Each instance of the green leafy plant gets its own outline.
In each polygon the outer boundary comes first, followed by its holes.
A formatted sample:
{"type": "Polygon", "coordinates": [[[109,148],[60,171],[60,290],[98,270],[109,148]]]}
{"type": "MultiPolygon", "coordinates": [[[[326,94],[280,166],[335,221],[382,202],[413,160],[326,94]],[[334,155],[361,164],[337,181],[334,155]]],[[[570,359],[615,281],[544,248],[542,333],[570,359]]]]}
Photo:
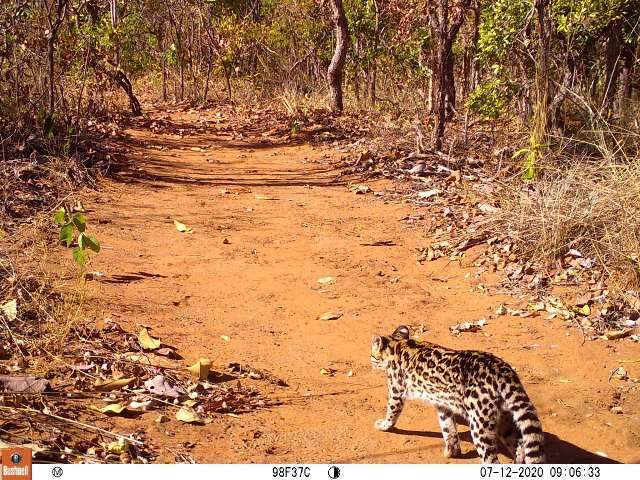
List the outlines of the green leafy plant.
{"type": "Polygon", "coordinates": [[[535,141],[535,137],[531,135],[529,146],[518,150],[513,154],[512,159],[515,159],[522,156],[525,156],[522,178],[525,181],[533,181],[536,176],[536,163],[543,155],[544,150],[546,146],[535,141]]]}
{"type": "Polygon", "coordinates": [[[476,89],[471,92],[466,102],[466,106],[473,112],[478,114],[485,120],[495,120],[499,118],[501,114],[505,112],[508,104],[508,94],[507,90],[499,79],[495,79],[479,85],[476,89]]]}
{"type": "Polygon", "coordinates": [[[54,222],[60,226],[59,239],[61,244],[68,248],[72,248],[72,255],[77,264],[81,267],[84,268],[88,260],[87,249],[97,253],[100,251],[100,244],[96,237],[86,232],[86,219],[81,212],[69,212],[64,206],[56,211],[54,218],[54,222]]]}

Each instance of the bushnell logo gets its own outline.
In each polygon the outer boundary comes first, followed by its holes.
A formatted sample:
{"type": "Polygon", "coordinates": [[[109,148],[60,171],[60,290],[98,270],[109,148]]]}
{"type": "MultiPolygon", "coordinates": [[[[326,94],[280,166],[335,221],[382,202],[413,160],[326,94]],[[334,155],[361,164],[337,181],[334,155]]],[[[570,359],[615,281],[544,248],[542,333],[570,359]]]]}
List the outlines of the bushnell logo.
{"type": "Polygon", "coordinates": [[[6,448],[1,450],[2,466],[0,472],[1,480],[32,480],[32,453],[30,449],[24,448],[6,448]]]}

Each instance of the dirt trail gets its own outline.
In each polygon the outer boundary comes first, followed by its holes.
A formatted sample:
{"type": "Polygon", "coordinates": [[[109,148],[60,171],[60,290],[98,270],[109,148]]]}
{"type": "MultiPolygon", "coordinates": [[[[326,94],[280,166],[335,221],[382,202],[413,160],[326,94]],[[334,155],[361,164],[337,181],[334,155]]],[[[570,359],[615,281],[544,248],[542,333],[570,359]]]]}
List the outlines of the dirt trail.
{"type": "MultiPolygon", "coordinates": [[[[190,361],[208,355],[219,368],[233,361],[247,363],[289,381],[288,389],[246,379],[282,405],[236,417],[220,416],[207,426],[154,422],[156,413],[118,423],[118,431],[143,430],[155,445],[180,451],[183,441],[196,444],[188,453],[198,462],[350,462],[443,463],[442,443],[434,410],[415,401],[408,404],[394,433],[374,431],[373,421],[383,415],[386,398],[383,374],[371,370],[368,359],[372,333],[390,333],[399,323],[426,328],[422,337],[453,347],[486,349],[500,355],[517,368],[540,413],[547,434],[548,456],[551,462],[595,462],[606,460],[593,453],[600,450],[619,462],[640,461],[640,438],[636,399],[620,399],[624,414],[609,413],[616,385],[608,383],[609,372],[624,359],[640,359],[640,348],[624,343],[589,342],[582,346],[580,331],[566,328],[561,321],[506,316],[489,322],[482,333],[451,336],[448,325],[481,318],[512,298],[483,295],[473,288],[474,269],[440,261],[417,265],[413,248],[426,246],[425,222],[409,225],[400,219],[419,210],[409,203],[386,201],[371,194],[354,196],[337,177],[327,158],[338,154],[305,145],[271,147],[252,140],[233,141],[231,136],[154,134],[147,130],[132,130],[131,155],[139,169],[111,183],[91,200],[90,220],[103,220],[95,229],[105,248],[94,260],[91,268],[106,274],[93,286],[107,316],[131,328],[137,323],[146,324],[190,361]],[[174,218],[195,229],[192,235],[179,234],[173,226],[174,218]],[[321,322],[316,316],[328,311],[343,312],[341,319],[321,322]],[[335,276],[336,284],[324,287],[316,282],[323,276],[335,276]],[[392,240],[394,246],[365,246],[378,240],[392,240]],[[320,368],[336,369],[334,377],[320,375],[320,368]],[[190,150],[203,145],[214,145],[204,152],[190,150]]],[[[468,434],[462,434],[464,458],[453,462],[478,462],[468,434]]],[[[213,117],[214,111],[195,115],[172,113],[172,121],[193,122],[198,116],[213,117]]],[[[394,191],[392,183],[369,182],[372,189],[394,191]]],[[[631,376],[640,377],[640,363],[625,365],[631,376]]],[[[160,461],[175,462],[174,454],[163,448],[160,461]]]]}

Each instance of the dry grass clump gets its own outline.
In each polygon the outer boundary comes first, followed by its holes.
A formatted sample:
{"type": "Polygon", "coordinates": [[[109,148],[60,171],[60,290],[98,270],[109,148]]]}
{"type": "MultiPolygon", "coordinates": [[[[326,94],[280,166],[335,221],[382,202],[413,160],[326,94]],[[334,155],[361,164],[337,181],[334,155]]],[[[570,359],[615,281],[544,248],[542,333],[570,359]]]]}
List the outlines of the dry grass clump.
{"type": "Polygon", "coordinates": [[[0,344],[3,360],[0,364],[0,370],[7,374],[15,365],[20,370],[31,366],[43,372],[52,366],[51,358],[64,350],[75,327],[83,317],[83,308],[86,289],[71,278],[63,281],[60,276],[50,273],[51,261],[48,254],[48,247],[41,224],[13,237],[15,243],[2,245],[3,252],[0,256],[0,306],[15,300],[17,307],[17,316],[0,313],[0,344]]]}
{"type": "Polygon", "coordinates": [[[489,229],[513,239],[518,250],[536,261],[550,263],[566,254],[571,249],[575,249],[585,257],[594,257],[610,278],[620,282],[621,287],[637,286],[640,282],[640,158],[614,161],[611,157],[595,161],[584,157],[579,160],[563,157],[552,166],[546,166],[543,174],[531,184],[525,185],[520,181],[504,190],[500,211],[490,223],[489,229]]]}

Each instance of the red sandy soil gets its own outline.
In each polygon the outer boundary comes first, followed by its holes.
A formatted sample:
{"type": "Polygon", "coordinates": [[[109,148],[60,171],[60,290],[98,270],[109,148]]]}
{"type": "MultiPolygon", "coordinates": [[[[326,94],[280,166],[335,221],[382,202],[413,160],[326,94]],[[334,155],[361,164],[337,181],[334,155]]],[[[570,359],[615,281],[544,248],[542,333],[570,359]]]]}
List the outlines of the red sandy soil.
{"type": "MultiPolygon", "coordinates": [[[[157,412],[117,422],[117,432],[140,430],[160,451],[159,461],[176,462],[175,452],[187,452],[196,462],[221,463],[267,462],[336,463],[348,462],[429,463],[479,462],[468,433],[463,433],[463,458],[448,460],[442,456],[443,444],[433,408],[417,402],[409,402],[394,432],[375,431],[373,422],[384,415],[386,396],[385,377],[369,365],[370,340],[373,333],[388,334],[401,323],[425,330],[419,337],[451,347],[489,350],[511,363],[518,371],[539,412],[547,435],[548,461],[559,463],[607,461],[594,452],[605,452],[611,461],[640,462],[640,401],[630,393],[615,400],[616,390],[625,383],[607,378],[622,360],[640,360],[640,346],[631,343],[594,341],[582,344],[581,332],[557,320],[503,316],[492,320],[478,333],[450,334],[449,325],[488,316],[502,303],[515,304],[514,298],[487,295],[473,288],[476,268],[442,260],[418,265],[414,249],[428,245],[425,221],[409,225],[402,218],[421,211],[411,203],[352,193],[331,163],[340,153],[304,144],[270,146],[257,137],[234,141],[231,135],[201,134],[184,137],[141,129],[130,129],[133,169],[86,200],[93,211],[88,217],[104,247],[90,268],[105,274],[91,289],[103,308],[103,315],[131,328],[143,323],[165,342],[175,346],[189,364],[206,355],[220,371],[229,362],[244,362],[288,381],[289,387],[278,387],[259,380],[244,380],[279,405],[234,417],[221,414],[205,426],[186,425],[172,418],[168,423],[156,423],[157,412]],[[194,234],[180,234],[173,225],[174,218],[193,228],[194,234]],[[344,313],[337,321],[319,321],[317,317],[327,311],[344,313]],[[322,287],[316,280],[326,276],[336,277],[336,284],[322,287]],[[380,240],[393,240],[394,246],[362,246],[380,240]],[[609,412],[612,404],[622,405],[622,415],[609,412]],[[335,376],[321,375],[320,369],[336,369],[335,376]],[[191,147],[213,145],[204,151],[191,151],[191,147]]],[[[188,123],[199,117],[214,117],[214,111],[171,114],[171,120],[188,123]]],[[[375,192],[407,187],[387,181],[366,182],[375,192]]],[[[640,363],[624,363],[630,377],[640,377],[640,363]]]]}

